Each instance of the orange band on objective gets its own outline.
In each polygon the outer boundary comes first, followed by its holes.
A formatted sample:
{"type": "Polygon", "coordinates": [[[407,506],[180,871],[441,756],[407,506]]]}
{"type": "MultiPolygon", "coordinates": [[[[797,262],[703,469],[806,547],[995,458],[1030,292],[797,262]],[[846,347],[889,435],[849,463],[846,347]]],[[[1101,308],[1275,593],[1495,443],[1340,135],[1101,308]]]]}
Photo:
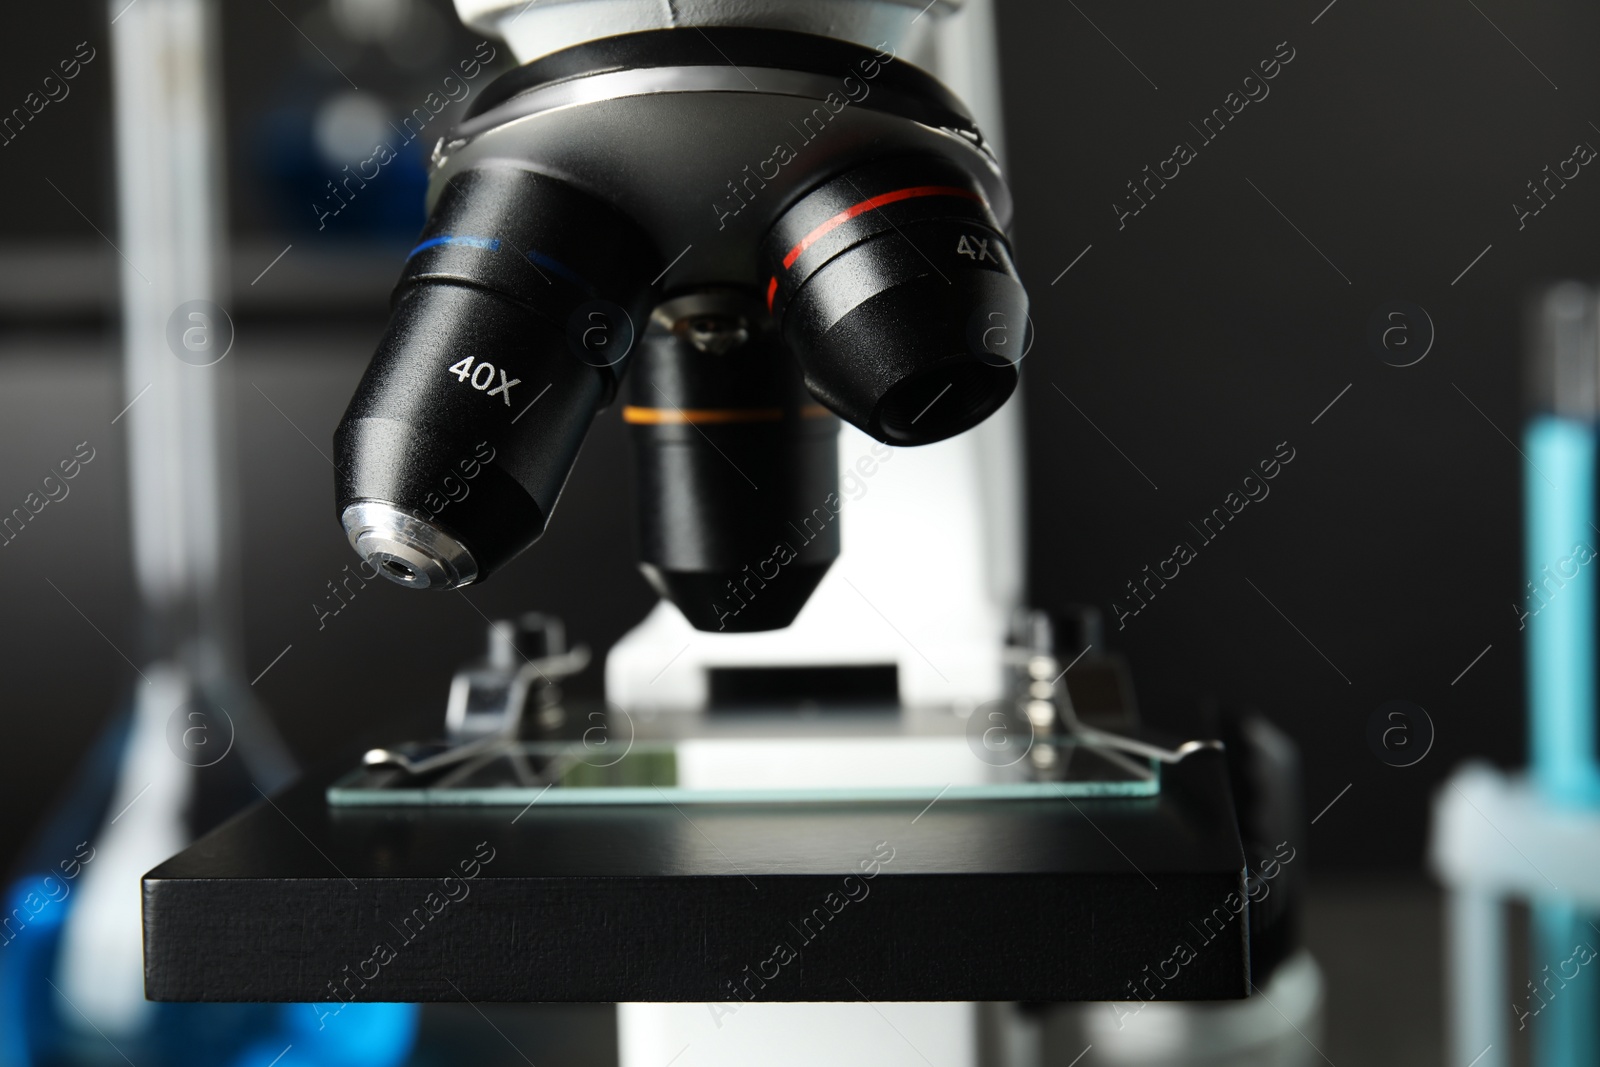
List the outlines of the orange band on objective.
{"type": "MultiPolygon", "coordinates": [[[[694,425],[783,421],[783,411],[779,408],[707,409],[653,408],[629,405],[623,408],[623,421],[636,425],[694,425]]],[[[803,418],[829,417],[832,413],[820,405],[805,405],[799,412],[803,418]]]]}
{"type": "Polygon", "coordinates": [[[782,420],[783,412],[778,408],[720,409],[690,409],[642,407],[629,405],[623,408],[623,418],[626,423],[638,425],[670,425],[757,422],[773,422],[782,420]]]}

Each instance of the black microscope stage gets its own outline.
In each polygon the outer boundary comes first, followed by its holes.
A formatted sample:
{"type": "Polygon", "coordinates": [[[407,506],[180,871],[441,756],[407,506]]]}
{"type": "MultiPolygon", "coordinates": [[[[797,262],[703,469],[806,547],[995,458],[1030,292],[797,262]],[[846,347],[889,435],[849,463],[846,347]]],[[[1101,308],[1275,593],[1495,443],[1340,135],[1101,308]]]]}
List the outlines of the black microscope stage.
{"type": "Polygon", "coordinates": [[[861,803],[550,805],[499,807],[330,808],[325,790],[349,764],[306,778],[270,802],[261,801],[147,874],[143,881],[146,991],[156,1001],[507,1001],[512,1002],[1125,1000],[1238,998],[1249,993],[1248,913],[1206,923],[1245,895],[1245,861],[1223,757],[1206,751],[1164,769],[1159,796],[861,803]],[[1170,978],[1150,979],[1181,941],[1193,956],[1170,978]]]}

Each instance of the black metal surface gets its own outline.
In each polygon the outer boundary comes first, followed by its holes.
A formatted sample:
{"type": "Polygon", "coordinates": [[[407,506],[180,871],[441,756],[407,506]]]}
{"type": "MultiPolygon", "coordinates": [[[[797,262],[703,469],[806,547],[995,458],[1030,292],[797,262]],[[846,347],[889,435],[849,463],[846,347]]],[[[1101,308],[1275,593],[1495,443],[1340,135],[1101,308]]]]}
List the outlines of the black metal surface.
{"type": "Polygon", "coordinates": [[[1228,902],[1244,892],[1244,859],[1222,758],[1207,752],[1170,769],[1161,797],[1145,799],[863,805],[639,807],[335,812],[322,799],[331,771],[252,808],[146,875],[143,885],[147,995],[154,1000],[328,1001],[480,1001],[1029,1000],[1235,998],[1248,993],[1247,917],[1229,917],[1228,902]],[[1188,944],[1193,957],[1169,973],[1178,942],[1188,944]]]}
{"type": "Polygon", "coordinates": [[[1307,887],[1306,865],[1291,860],[1308,841],[1308,826],[1302,801],[1303,789],[1299,754],[1292,741],[1260,713],[1229,705],[1208,704],[1201,707],[1204,734],[1222,739],[1227,747],[1230,783],[1239,817],[1241,836],[1250,869],[1249,886],[1254,898],[1250,916],[1252,969],[1259,983],[1301,947],[1300,925],[1307,887]]]}

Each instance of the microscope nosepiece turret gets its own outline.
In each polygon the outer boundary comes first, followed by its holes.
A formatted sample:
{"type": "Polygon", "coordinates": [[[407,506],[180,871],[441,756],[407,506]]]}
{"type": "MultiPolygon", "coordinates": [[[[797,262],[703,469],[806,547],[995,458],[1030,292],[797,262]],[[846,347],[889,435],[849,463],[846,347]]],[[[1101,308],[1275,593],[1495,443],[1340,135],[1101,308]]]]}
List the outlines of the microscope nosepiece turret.
{"type": "Polygon", "coordinates": [[[487,86],[433,154],[429,219],[396,287],[389,326],[335,436],[338,514],[353,548],[389,579],[412,588],[458,588],[489,576],[541,536],[594,417],[630,378],[622,414],[633,443],[640,569],[695,628],[714,631],[771,630],[791,624],[842,550],[837,437],[840,419],[890,446],[937,443],[980,424],[1014,393],[1027,330],[1027,301],[1006,236],[1012,201],[994,156],[962,103],[933,78],[887,50],[791,30],[715,27],[630,33],[589,41],[537,59],[487,86]]]}

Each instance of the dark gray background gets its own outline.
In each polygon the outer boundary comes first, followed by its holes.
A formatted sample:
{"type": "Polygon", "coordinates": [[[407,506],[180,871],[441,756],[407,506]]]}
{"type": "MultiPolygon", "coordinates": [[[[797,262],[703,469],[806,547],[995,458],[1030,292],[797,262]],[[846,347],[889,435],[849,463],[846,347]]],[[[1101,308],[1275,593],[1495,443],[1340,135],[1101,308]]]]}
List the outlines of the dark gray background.
{"type": "Polygon", "coordinates": [[[1312,833],[1321,867],[1416,865],[1424,843],[1428,797],[1446,771],[1470,756],[1517,764],[1523,757],[1520,633],[1511,602],[1520,600],[1520,485],[1529,470],[1510,440],[1520,436],[1519,302],[1536,280],[1595,274],[1599,195],[1583,172],[1521,231],[1511,203],[1580,141],[1598,144],[1595,66],[1583,58],[1600,30],[1600,11],[1581,4],[1363,3],[1302,5],[1107,5],[1089,13],[1126,59],[1070,5],[1012,5],[1002,8],[1011,172],[1039,339],[1030,377],[1032,588],[1043,603],[1077,595],[1105,605],[1284,439],[1297,450],[1265,501],[1252,505],[1119,635],[1152,704],[1203,692],[1260,705],[1299,740],[1306,767],[1309,814],[1354,785],[1312,833]],[[1190,128],[1284,40],[1297,58],[1122,231],[1111,206],[1126,181],[1196,136],[1190,128]],[[1408,770],[1383,766],[1365,743],[1368,715],[1391,698],[1422,704],[1438,729],[1433,752],[1408,770]],[[1384,365],[1365,342],[1370,314],[1395,298],[1423,306],[1438,331],[1428,358],[1406,369],[1384,365]],[[1094,247],[1055,285],[1049,283],[1088,244],[1094,247]]]}

